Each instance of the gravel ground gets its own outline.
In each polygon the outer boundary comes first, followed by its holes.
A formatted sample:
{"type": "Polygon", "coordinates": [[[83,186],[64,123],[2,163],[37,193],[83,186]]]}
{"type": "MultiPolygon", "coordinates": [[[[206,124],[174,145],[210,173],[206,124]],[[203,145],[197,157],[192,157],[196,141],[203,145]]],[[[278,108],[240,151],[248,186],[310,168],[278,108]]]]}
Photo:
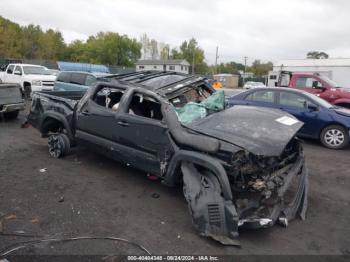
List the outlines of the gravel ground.
{"type": "MultiPolygon", "coordinates": [[[[349,225],[350,211],[350,149],[335,151],[323,148],[318,142],[306,141],[305,147],[310,176],[309,208],[306,221],[294,220],[285,228],[278,226],[262,230],[246,230],[240,232],[241,248],[223,246],[210,239],[199,236],[192,226],[186,203],[181,188],[167,188],[158,181],[150,181],[144,173],[122,165],[81,148],[76,149],[67,157],[57,160],[49,157],[46,142],[34,128],[20,129],[20,124],[24,117],[23,111],[18,120],[9,122],[0,121],[0,232],[5,233],[22,232],[52,237],[83,236],[89,235],[121,237],[141,244],[154,254],[326,254],[350,254],[350,229],[349,225]],[[44,167],[46,172],[40,172],[44,167]]],[[[51,244],[45,243],[27,248],[13,254],[144,254],[140,249],[129,244],[114,241],[84,240],[80,241],[51,244]]],[[[29,238],[0,235],[0,251],[6,246],[29,238]]]]}

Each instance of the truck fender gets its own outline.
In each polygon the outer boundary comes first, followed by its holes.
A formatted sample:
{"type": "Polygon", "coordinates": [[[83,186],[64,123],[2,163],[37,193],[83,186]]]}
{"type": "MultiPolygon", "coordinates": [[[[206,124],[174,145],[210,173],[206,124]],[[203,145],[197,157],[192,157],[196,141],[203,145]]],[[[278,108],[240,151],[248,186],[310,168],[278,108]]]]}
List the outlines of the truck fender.
{"type": "Polygon", "coordinates": [[[346,98],[341,98],[339,99],[338,99],[334,101],[333,102],[334,105],[337,105],[342,106],[348,108],[350,108],[350,99],[346,98]],[[344,104],[346,105],[348,106],[344,106],[344,104]]]}
{"type": "Polygon", "coordinates": [[[43,133],[44,133],[43,126],[45,125],[43,125],[47,119],[51,118],[55,119],[61,123],[63,123],[62,124],[67,132],[67,136],[69,137],[70,141],[74,141],[74,137],[70,126],[66,118],[58,113],[53,111],[45,111],[47,112],[43,113],[40,124],[40,132],[43,133]]]}
{"type": "Polygon", "coordinates": [[[223,196],[221,186],[218,177],[207,170],[203,170],[199,171],[192,162],[183,161],[181,165],[181,170],[183,174],[183,189],[185,198],[186,198],[194,227],[204,236],[210,237],[225,245],[230,245],[239,246],[238,235],[238,215],[232,200],[226,200],[225,193],[223,196]]]}
{"type": "Polygon", "coordinates": [[[232,200],[232,193],[229,181],[225,170],[219,162],[219,161],[207,155],[197,152],[190,151],[186,150],[179,150],[173,156],[169,165],[166,173],[162,182],[166,185],[170,186],[174,186],[180,178],[181,174],[179,171],[180,166],[183,161],[190,162],[197,165],[204,167],[214,173],[218,180],[221,186],[223,195],[226,200],[232,200]]]}

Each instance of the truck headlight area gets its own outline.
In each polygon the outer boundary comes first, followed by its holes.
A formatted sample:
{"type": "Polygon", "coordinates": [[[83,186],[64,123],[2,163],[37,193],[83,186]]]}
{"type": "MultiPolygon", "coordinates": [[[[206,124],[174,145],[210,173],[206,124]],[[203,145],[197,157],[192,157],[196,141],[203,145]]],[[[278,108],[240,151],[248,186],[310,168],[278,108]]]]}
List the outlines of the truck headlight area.
{"type": "Polygon", "coordinates": [[[37,86],[41,86],[42,84],[43,83],[39,80],[33,80],[32,83],[32,85],[37,86]]]}

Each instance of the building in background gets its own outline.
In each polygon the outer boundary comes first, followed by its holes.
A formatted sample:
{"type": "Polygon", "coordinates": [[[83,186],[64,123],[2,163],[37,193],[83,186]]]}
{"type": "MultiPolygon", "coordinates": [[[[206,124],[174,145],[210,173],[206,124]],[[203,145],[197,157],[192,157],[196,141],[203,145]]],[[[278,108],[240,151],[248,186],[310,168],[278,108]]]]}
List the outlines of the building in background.
{"type": "Polygon", "coordinates": [[[188,74],[189,72],[190,64],[185,60],[139,60],[136,64],[136,71],[147,71],[151,70],[162,71],[171,71],[188,74]]]}
{"type": "Polygon", "coordinates": [[[222,84],[224,88],[238,88],[239,84],[239,78],[240,78],[239,74],[217,74],[213,76],[213,79],[218,81],[222,84]]]}
{"type": "Polygon", "coordinates": [[[243,70],[239,70],[238,72],[243,79],[249,78],[253,78],[254,77],[254,73],[252,72],[244,72],[243,70]]]}
{"type": "Polygon", "coordinates": [[[280,71],[302,72],[313,73],[318,73],[327,77],[335,81],[339,86],[346,87],[350,87],[350,58],[330,58],[328,59],[299,59],[283,60],[279,61],[273,65],[273,71],[269,72],[269,86],[270,82],[273,87],[273,81],[278,81],[278,76],[280,71]]]}

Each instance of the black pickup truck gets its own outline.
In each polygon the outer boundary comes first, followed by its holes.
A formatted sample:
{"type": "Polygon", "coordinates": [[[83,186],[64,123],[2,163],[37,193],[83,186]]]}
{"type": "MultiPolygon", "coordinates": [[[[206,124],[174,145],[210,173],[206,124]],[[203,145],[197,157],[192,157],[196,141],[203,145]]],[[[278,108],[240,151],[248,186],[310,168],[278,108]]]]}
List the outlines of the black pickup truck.
{"type": "Polygon", "coordinates": [[[100,82],[85,93],[73,92],[35,92],[32,97],[32,103],[28,120],[30,124],[39,130],[43,137],[48,137],[49,152],[51,156],[58,158],[69,152],[70,147],[82,144],[113,159],[157,176],[168,186],[183,184],[184,195],[188,203],[194,226],[202,235],[211,237],[227,245],[238,245],[238,227],[249,227],[253,228],[268,227],[278,222],[286,226],[290,220],[298,216],[304,220],[307,204],[308,179],[302,146],[295,135],[303,124],[290,115],[279,110],[239,106],[226,109],[222,94],[209,86],[204,77],[156,73],[145,75],[136,74],[112,77],[109,82],[100,82]]]}
{"type": "Polygon", "coordinates": [[[23,100],[21,92],[20,86],[15,84],[0,84],[0,114],[6,119],[13,119],[17,118],[18,115],[20,110],[24,110],[25,106],[24,100],[23,100]]]}

